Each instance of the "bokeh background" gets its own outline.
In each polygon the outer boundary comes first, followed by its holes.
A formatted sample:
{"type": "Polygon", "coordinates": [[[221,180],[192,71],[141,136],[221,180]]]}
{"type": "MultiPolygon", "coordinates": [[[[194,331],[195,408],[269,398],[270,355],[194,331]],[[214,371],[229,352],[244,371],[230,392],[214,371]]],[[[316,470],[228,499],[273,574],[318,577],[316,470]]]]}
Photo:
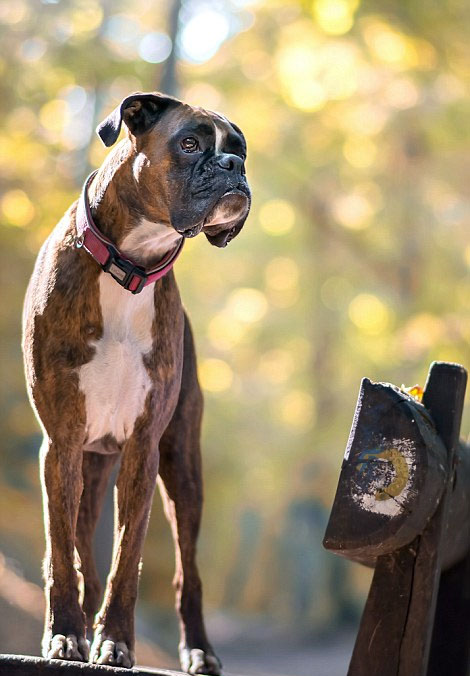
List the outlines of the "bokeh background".
{"type": "MultiPolygon", "coordinates": [[[[253,209],[243,232],[226,250],[216,250],[202,237],[189,241],[175,271],[195,330],[206,409],[204,428],[205,508],[199,551],[210,631],[227,670],[251,674],[343,674],[371,573],[323,552],[321,543],[362,376],[409,385],[424,383],[430,360],[444,359],[470,366],[470,264],[469,31],[470,6],[466,0],[193,0],[154,2],[149,0],[0,0],[0,251],[2,336],[0,494],[0,652],[38,653],[42,612],[41,567],[43,536],[37,461],[39,430],[26,398],[19,343],[22,298],[38,247],[78,193],[86,174],[101,163],[106,153],[93,131],[97,123],[131,91],[161,89],[199,105],[224,112],[244,129],[249,149],[248,172],[253,192],[253,209]]],[[[163,666],[175,665],[176,637],[172,587],[173,557],[171,540],[157,496],[145,550],[138,623],[140,663],[163,666]]],[[[97,539],[101,569],[105,568],[111,525],[108,505],[97,539]]],[[[470,429],[468,403],[463,433],[470,429]]]]}

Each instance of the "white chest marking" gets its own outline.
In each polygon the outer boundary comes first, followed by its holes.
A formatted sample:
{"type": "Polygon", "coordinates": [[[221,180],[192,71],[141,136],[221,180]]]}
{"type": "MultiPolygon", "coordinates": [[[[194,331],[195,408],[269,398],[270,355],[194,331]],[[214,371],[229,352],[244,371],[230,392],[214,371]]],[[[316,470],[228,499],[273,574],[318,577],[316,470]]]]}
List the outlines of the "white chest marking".
{"type": "Polygon", "coordinates": [[[110,434],[119,442],[126,440],[132,433],[136,419],[143,413],[146,398],[151,386],[151,381],[142,359],[152,348],[152,327],[154,316],[154,286],[150,285],[144,288],[140,294],[134,295],[124,289],[108,274],[103,272],[99,277],[103,332],[102,337],[93,343],[96,351],[91,361],[81,367],[79,373],[79,386],[85,397],[87,442],[90,443],[110,434]]]}
{"type": "Polygon", "coordinates": [[[144,264],[148,261],[155,260],[156,262],[172,249],[176,246],[177,241],[183,237],[171,227],[163,224],[154,223],[142,218],[140,221],[125,238],[120,247],[121,251],[130,258],[138,263],[144,264]]]}

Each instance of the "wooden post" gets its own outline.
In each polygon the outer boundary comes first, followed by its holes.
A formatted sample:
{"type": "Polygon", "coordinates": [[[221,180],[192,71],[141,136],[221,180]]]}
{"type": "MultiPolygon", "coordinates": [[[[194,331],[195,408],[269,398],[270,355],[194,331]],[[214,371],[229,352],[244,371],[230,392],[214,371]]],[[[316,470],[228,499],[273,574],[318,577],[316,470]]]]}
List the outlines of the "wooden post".
{"type": "MultiPolygon", "coordinates": [[[[400,676],[426,676],[442,565],[444,534],[447,523],[453,481],[455,473],[455,459],[459,436],[467,377],[466,371],[458,364],[434,363],[431,368],[423,397],[423,404],[431,414],[437,430],[447,450],[447,462],[448,472],[444,493],[436,513],[418,541],[413,584],[408,615],[400,651],[400,676]]],[[[467,671],[465,667],[465,671],[457,673],[453,672],[453,676],[466,676],[467,671]]]]}
{"type": "Polygon", "coordinates": [[[352,429],[324,542],[327,548],[351,559],[375,566],[375,571],[347,676],[442,676],[445,672],[452,676],[467,676],[469,667],[470,595],[456,605],[455,598],[470,586],[466,580],[470,543],[470,456],[469,449],[458,443],[467,373],[457,364],[434,363],[431,367],[421,406],[393,386],[363,381],[352,429]],[[447,624],[451,605],[459,637],[448,643],[442,637],[451,633],[447,624]],[[432,659],[428,670],[430,650],[432,659]]]}
{"type": "MultiPolygon", "coordinates": [[[[428,671],[426,676],[441,676],[445,674],[460,676],[467,676],[470,672],[470,554],[460,562],[441,574],[428,671]]],[[[468,534],[468,524],[465,528],[468,534]]]]}

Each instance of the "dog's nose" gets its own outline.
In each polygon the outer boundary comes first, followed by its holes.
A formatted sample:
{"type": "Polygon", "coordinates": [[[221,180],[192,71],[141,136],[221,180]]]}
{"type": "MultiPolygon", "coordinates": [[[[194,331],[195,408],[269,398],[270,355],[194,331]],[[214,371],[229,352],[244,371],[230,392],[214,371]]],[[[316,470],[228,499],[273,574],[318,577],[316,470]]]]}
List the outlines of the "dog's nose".
{"type": "Polygon", "coordinates": [[[238,156],[233,154],[225,153],[218,156],[217,163],[220,167],[224,169],[238,174],[242,173],[243,164],[243,160],[238,156]]]}

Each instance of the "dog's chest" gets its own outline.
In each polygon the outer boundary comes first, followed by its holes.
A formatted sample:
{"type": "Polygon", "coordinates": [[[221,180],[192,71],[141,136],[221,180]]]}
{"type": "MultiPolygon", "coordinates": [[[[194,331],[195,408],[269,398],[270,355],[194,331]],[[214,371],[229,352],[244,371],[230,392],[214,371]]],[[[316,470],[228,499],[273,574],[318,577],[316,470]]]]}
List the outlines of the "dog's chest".
{"type": "Polygon", "coordinates": [[[129,438],[132,433],[136,419],[143,413],[147,395],[151,386],[151,380],[144,364],[144,357],[152,348],[152,328],[154,317],[154,289],[153,285],[144,288],[140,294],[132,295],[117,284],[110,275],[104,273],[100,275],[100,298],[103,326],[102,338],[92,343],[95,348],[95,353],[91,361],[81,367],[79,375],[80,389],[85,394],[87,445],[108,435],[112,435],[119,443],[129,438]]]}

